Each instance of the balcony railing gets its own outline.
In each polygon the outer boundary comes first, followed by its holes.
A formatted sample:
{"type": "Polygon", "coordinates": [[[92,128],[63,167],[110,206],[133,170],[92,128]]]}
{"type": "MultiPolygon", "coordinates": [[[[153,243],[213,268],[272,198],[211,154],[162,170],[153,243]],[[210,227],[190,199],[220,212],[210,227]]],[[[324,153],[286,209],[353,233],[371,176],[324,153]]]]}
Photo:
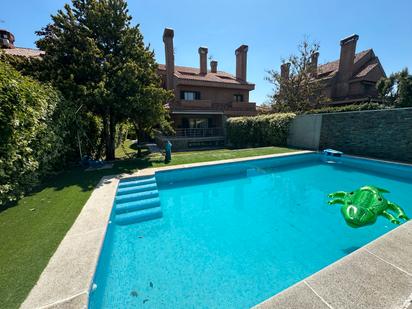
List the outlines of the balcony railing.
{"type": "Polygon", "coordinates": [[[176,135],[175,133],[175,137],[208,137],[223,136],[223,129],[221,128],[178,128],[180,129],[175,129],[176,135]]]}

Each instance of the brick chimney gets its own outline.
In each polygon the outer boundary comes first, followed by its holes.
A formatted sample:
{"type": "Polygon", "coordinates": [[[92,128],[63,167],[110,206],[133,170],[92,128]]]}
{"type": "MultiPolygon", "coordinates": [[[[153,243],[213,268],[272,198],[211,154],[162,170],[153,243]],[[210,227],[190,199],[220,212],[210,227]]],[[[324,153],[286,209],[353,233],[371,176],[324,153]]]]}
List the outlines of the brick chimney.
{"type": "Polygon", "coordinates": [[[311,56],[310,68],[311,72],[314,77],[317,77],[317,70],[318,64],[319,52],[314,52],[311,56]]]}
{"type": "Polygon", "coordinates": [[[217,70],[218,62],[214,60],[210,61],[211,72],[213,73],[217,73],[217,70]]]}
{"type": "Polygon", "coordinates": [[[199,47],[198,52],[199,52],[200,68],[200,74],[205,75],[207,74],[207,58],[208,48],[206,47],[199,47]]]}
{"type": "Polygon", "coordinates": [[[175,67],[174,62],[174,49],[173,44],[174,30],[169,28],[165,28],[164,31],[163,36],[163,40],[165,47],[165,55],[166,77],[166,86],[168,90],[172,90],[174,87],[174,71],[175,67]]]}
{"type": "Polygon", "coordinates": [[[10,49],[15,48],[14,43],[15,39],[14,35],[10,32],[6,30],[0,29],[0,47],[4,49],[10,49]]]}
{"type": "Polygon", "coordinates": [[[347,96],[349,89],[349,81],[353,74],[354,64],[356,49],[357,40],[360,38],[355,34],[343,39],[340,41],[341,49],[339,62],[338,79],[339,82],[337,92],[337,96],[347,96]]]}
{"type": "Polygon", "coordinates": [[[288,63],[283,63],[281,66],[281,78],[283,79],[287,79],[289,78],[290,70],[290,65],[292,64],[288,63]]]}
{"type": "Polygon", "coordinates": [[[248,46],[246,45],[241,45],[240,47],[236,49],[235,53],[236,57],[236,78],[239,80],[246,82],[247,72],[247,56],[248,46]]]}

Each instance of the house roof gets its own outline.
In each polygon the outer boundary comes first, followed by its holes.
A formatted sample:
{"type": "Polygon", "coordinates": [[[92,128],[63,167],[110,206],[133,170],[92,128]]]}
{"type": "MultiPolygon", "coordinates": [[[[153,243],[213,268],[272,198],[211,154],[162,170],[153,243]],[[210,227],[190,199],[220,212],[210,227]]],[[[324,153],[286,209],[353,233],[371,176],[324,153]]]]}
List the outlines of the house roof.
{"type": "Polygon", "coordinates": [[[376,67],[379,65],[379,61],[376,57],[372,59],[372,60],[368,62],[366,66],[363,66],[359,72],[354,76],[357,78],[361,78],[367,76],[367,74],[371,71],[376,67]]]}
{"type": "Polygon", "coordinates": [[[46,52],[37,49],[29,48],[16,47],[14,48],[6,49],[2,49],[3,52],[7,55],[18,56],[32,58],[37,58],[44,54],[46,52]]]}
{"type": "MultiPolygon", "coordinates": [[[[214,82],[230,84],[239,85],[253,85],[253,84],[246,82],[238,80],[235,76],[229,73],[222,71],[218,71],[215,73],[208,71],[207,74],[200,74],[200,70],[199,68],[180,66],[175,66],[174,75],[178,78],[182,80],[189,80],[210,82],[214,82]]],[[[159,71],[163,74],[165,74],[166,68],[164,64],[159,64],[158,67],[159,71]]]]}
{"type": "MultiPolygon", "coordinates": [[[[334,61],[318,66],[317,72],[318,74],[318,78],[329,78],[334,76],[338,72],[339,66],[339,59],[334,61]]],[[[379,61],[377,57],[373,57],[363,65],[358,70],[354,72],[354,78],[360,78],[365,76],[374,68],[379,65],[379,61]]],[[[358,62],[363,61],[368,54],[373,53],[372,49],[368,49],[358,53],[354,55],[356,56],[354,60],[355,67],[358,62]]]]}

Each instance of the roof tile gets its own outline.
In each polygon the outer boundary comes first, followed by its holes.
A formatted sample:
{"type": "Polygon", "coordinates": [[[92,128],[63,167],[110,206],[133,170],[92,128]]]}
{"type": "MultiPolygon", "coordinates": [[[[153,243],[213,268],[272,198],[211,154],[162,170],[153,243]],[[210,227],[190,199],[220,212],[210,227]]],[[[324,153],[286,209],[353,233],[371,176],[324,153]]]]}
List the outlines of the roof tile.
{"type": "MultiPolygon", "coordinates": [[[[334,61],[318,66],[318,77],[330,77],[336,73],[338,72],[339,66],[339,59],[334,61]]],[[[356,63],[368,53],[372,50],[370,49],[362,51],[363,52],[356,53],[354,62],[356,63]]]]}
{"type": "MultiPolygon", "coordinates": [[[[175,66],[175,73],[174,71],[175,76],[179,78],[179,79],[194,80],[204,81],[217,82],[236,84],[251,84],[249,83],[240,81],[236,79],[236,77],[229,73],[222,71],[218,71],[215,73],[210,72],[209,70],[207,74],[200,74],[200,69],[195,67],[175,66]]],[[[164,64],[159,64],[158,67],[160,71],[166,71],[166,68],[164,64]]]]}
{"type": "Polygon", "coordinates": [[[20,56],[24,57],[33,58],[37,58],[44,54],[46,52],[36,49],[31,48],[27,48],[15,47],[17,48],[6,49],[2,49],[6,55],[20,56]]]}

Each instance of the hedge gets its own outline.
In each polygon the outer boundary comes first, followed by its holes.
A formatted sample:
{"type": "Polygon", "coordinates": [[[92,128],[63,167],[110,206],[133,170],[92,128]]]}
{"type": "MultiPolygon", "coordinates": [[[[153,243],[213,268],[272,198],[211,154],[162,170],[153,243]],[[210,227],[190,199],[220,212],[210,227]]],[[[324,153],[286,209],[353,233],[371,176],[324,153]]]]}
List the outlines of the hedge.
{"type": "Polygon", "coordinates": [[[56,162],[60,162],[65,151],[64,140],[64,133],[59,133],[58,121],[56,121],[56,107],[61,101],[59,94],[52,88],[28,77],[23,76],[8,64],[0,61],[0,181],[0,207],[5,204],[16,199],[36,185],[40,178],[55,168],[56,162]]]}
{"type": "Polygon", "coordinates": [[[312,110],[311,110],[305,113],[307,114],[327,113],[344,112],[356,111],[369,110],[376,110],[389,108],[391,108],[383,104],[371,102],[371,103],[354,104],[343,106],[330,106],[312,110]]]}
{"type": "Polygon", "coordinates": [[[276,113],[278,114],[265,115],[261,115],[253,117],[241,117],[229,118],[227,122],[227,135],[229,144],[237,148],[246,147],[273,146],[285,146],[286,144],[287,136],[290,123],[296,115],[292,113],[276,113]]]}

